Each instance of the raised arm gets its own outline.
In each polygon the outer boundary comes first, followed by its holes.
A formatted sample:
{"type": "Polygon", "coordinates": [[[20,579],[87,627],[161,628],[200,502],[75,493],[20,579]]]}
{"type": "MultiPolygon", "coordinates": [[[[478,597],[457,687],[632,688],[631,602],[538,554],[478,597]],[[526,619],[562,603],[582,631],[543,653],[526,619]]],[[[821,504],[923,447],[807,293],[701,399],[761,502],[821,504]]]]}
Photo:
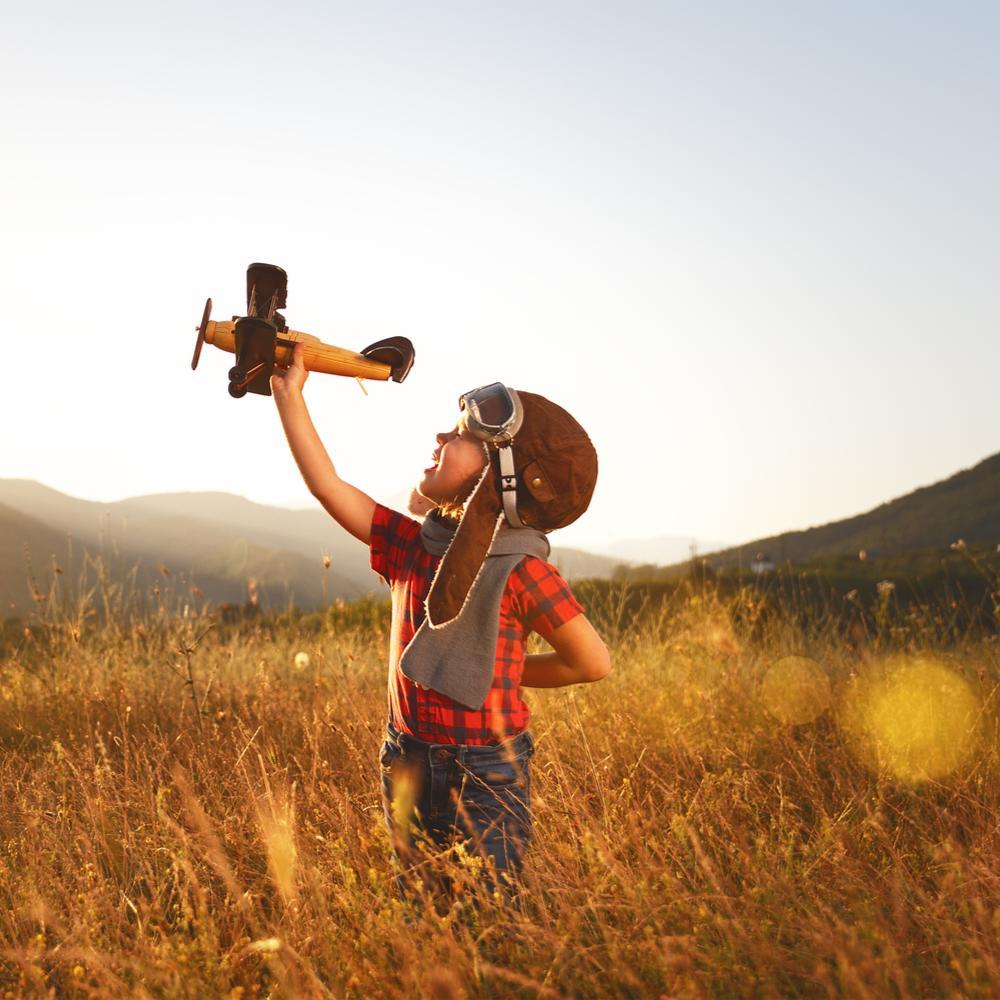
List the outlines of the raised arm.
{"type": "Polygon", "coordinates": [[[305,482],[310,491],[341,526],[360,541],[369,544],[375,501],[361,490],[340,478],[311,420],[302,392],[308,374],[303,363],[303,343],[295,346],[292,364],[285,370],[275,372],[271,377],[271,389],[290,448],[305,482]]]}

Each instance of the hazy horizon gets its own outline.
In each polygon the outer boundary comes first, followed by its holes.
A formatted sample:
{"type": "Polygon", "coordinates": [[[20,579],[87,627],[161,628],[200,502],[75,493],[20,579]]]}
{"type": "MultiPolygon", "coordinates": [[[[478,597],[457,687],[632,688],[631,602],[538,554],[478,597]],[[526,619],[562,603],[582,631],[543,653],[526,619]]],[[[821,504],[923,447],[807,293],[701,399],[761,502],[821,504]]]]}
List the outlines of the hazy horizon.
{"type": "MultiPolygon", "coordinates": [[[[722,549],[738,547],[768,537],[761,534],[750,538],[724,540],[710,539],[683,532],[662,532],[657,534],[619,533],[602,538],[581,533],[571,534],[571,529],[579,527],[575,524],[568,529],[560,529],[552,533],[553,544],[558,547],[586,549],[595,554],[620,554],[624,561],[657,563],[657,559],[638,554],[633,558],[624,554],[624,547],[645,542],[695,542],[697,553],[708,554],[722,549]]],[[[111,497],[91,497],[68,493],[39,480],[29,480],[79,500],[100,503],[113,504],[146,497],[206,493],[218,493],[266,506],[272,506],[295,511],[322,510],[322,506],[309,494],[305,500],[288,503],[260,499],[228,490],[165,490],[111,497]]],[[[850,512],[830,520],[839,521],[860,515],[941,480],[931,482],[917,483],[901,493],[886,497],[867,508],[850,512]]],[[[378,501],[401,511],[407,512],[409,490],[402,490],[374,497],[378,501]]],[[[818,522],[814,524],[792,525],[771,533],[777,535],[819,527],[830,522],[818,522]]],[[[946,479],[952,475],[973,467],[992,456],[984,456],[978,460],[941,478],[946,479]]],[[[0,477],[0,483],[5,479],[15,479],[19,477],[0,477]]],[[[686,553],[686,549],[675,561],[682,559],[686,553]]]]}
{"type": "Polygon", "coordinates": [[[1000,8],[981,3],[844,4],[825,10],[783,2],[681,6],[648,3],[496,6],[291,3],[276,17],[263,5],[223,3],[208,9],[182,2],[160,10],[117,3],[24,5],[8,14],[0,73],[0,113],[12,151],[0,167],[0,280],[7,314],[3,337],[14,364],[3,393],[0,477],[33,479],[73,496],[105,502],[146,493],[219,490],[298,509],[312,505],[285,444],[272,400],[227,397],[229,357],[207,346],[196,374],[187,367],[205,297],[220,318],[243,312],[245,266],[260,259],[289,271],[288,324],[350,349],[393,334],[410,336],[418,354],[410,379],[400,387],[312,376],[305,396],[340,474],[380,499],[404,492],[426,463],[437,431],[453,424],[459,392],[496,379],[549,396],[576,415],[596,443],[602,473],[590,512],[557,536],[567,547],[668,534],[740,542],[848,517],[973,465],[998,450],[993,386],[999,369],[994,264],[1000,249],[1000,139],[993,125],[1000,70],[995,54],[1000,8]]]}

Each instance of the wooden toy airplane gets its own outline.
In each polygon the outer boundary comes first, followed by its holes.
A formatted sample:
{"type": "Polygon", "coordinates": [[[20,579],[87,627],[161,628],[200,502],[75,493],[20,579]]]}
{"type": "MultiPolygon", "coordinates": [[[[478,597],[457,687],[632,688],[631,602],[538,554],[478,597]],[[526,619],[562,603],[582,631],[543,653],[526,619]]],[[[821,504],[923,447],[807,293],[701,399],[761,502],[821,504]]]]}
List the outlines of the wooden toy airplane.
{"type": "Polygon", "coordinates": [[[403,382],[410,371],[415,355],[412,343],[406,337],[393,337],[371,344],[358,353],[324,343],[316,336],[287,328],[284,318],[277,310],[286,306],[287,276],[283,268],[255,262],[247,268],[247,315],[227,321],[210,320],[212,300],[207,299],[191,364],[192,370],[197,368],[203,344],[207,342],[236,355],[236,365],[229,370],[229,394],[237,399],[250,392],[271,396],[270,377],[276,367],[289,367],[296,343],[304,342],[304,366],[310,371],[386,381],[403,382]]]}

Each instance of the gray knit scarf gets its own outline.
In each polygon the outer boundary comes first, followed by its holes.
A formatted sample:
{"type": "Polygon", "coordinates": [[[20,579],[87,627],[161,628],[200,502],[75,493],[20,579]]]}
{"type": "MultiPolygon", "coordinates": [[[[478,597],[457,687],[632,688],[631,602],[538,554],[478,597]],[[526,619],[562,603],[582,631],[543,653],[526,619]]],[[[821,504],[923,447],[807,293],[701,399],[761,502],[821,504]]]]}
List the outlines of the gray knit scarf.
{"type": "MultiPolygon", "coordinates": [[[[495,536],[481,571],[475,581],[462,611],[454,620],[437,628],[430,628],[425,618],[402,653],[399,664],[404,675],[424,686],[435,690],[472,709],[482,709],[493,681],[502,596],[510,573],[528,554],[546,560],[550,552],[549,541],[542,531],[530,528],[515,529],[503,524],[495,536]]],[[[432,555],[443,556],[455,532],[430,515],[422,522],[421,539],[426,551],[432,555]]]]}

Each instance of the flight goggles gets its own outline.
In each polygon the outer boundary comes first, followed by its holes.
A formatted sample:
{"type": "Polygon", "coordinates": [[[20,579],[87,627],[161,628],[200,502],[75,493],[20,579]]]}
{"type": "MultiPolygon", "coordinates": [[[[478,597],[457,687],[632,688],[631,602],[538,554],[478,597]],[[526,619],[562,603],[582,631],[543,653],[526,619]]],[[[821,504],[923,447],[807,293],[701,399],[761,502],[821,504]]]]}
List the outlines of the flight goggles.
{"type": "Polygon", "coordinates": [[[509,445],[523,422],[523,409],[516,392],[497,382],[463,393],[459,399],[459,409],[468,413],[467,423],[469,431],[480,440],[500,446],[509,445]]]}
{"type": "Polygon", "coordinates": [[[461,395],[459,401],[459,409],[468,413],[467,425],[470,432],[482,441],[493,444],[498,448],[501,479],[501,495],[504,513],[509,524],[517,529],[525,527],[517,512],[517,479],[511,446],[513,438],[522,425],[524,414],[523,408],[516,392],[497,382],[472,390],[461,395]]]}

